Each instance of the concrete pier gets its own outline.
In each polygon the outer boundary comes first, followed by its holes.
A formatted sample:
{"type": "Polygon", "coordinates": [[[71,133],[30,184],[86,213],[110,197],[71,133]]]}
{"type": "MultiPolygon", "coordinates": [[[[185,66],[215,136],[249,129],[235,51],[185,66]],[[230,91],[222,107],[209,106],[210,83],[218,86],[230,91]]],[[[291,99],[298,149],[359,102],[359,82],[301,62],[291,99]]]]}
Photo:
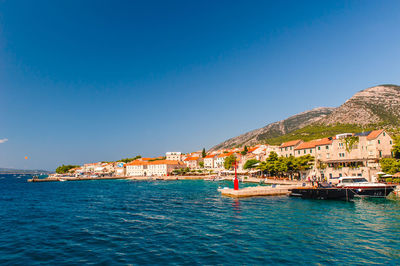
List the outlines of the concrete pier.
{"type": "Polygon", "coordinates": [[[264,186],[248,187],[241,189],[237,190],[231,189],[218,189],[218,190],[222,195],[232,197],[244,197],[265,196],[273,196],[288,195],[290,189],[295,188],[300,186],[297,185],[281,185],[276,187],[264,186]]]}

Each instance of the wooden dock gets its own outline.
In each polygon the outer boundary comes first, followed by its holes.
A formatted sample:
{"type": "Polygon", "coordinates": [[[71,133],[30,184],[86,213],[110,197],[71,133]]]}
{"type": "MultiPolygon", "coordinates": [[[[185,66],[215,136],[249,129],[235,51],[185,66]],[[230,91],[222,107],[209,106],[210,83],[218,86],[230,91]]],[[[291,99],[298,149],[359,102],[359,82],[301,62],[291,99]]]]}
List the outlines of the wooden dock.
{"type": "Polygon", "coordinates": [[[274,186],[276,187],[269,186],[265,186],[247,187],[242,189],[236,190],[228,188],[222,189],[218,189],[218,190],[222,195],[232,197],[244,197],[265,196],[275,196],[288,195],[289,193],[289,189],[300,187],[297,185],[282,185],[278,186],[274,186]]]}

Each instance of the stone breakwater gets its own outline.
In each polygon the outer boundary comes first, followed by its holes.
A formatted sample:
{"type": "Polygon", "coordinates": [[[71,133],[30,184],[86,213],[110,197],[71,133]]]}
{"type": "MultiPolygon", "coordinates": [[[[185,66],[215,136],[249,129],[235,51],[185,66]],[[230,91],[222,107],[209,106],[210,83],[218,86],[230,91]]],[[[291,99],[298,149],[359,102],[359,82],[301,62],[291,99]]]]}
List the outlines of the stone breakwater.
{"type": "Polygon", "coordinates": [[[283,185],[281,186],[279,185],[275,187],[266,186],[248,187],[242,189],[236,190],[228,188],[217,189],[222,195],[232,197],[244,197],[265,196],[275,196],[288,195],[290,189],[295,188],[300,186],[292,185],[283,185]]]}

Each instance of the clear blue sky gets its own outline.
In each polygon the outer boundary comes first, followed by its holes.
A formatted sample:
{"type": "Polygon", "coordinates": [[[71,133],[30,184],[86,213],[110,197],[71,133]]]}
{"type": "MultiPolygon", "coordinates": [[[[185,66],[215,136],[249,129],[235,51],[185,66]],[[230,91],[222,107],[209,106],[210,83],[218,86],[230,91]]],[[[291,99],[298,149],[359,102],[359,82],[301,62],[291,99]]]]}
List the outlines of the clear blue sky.
{"type": "Polygon", "coordinates": [[[358,91],[382,83],[400,84],[400,1],[80,1],[14,1],[0,1],[0,143],[0,167],[53,169],[60,164],[79,164],[103,160],[115,160],[140,154],[146,156],[162,155],[167,151],[187,152],[210,147],[226,139],[300,112],[319,106],[338,106],[358,91]]]}

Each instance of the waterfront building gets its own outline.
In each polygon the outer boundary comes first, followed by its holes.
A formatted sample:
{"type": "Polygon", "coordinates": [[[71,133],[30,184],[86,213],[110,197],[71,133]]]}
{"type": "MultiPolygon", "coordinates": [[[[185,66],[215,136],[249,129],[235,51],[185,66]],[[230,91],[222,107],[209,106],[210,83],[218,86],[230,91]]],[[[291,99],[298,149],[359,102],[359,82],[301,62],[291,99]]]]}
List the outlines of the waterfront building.
{"type": "Polygon", "coordinates": [[[203,158],[204,162],[204,168],[211,169],[214,167],[214,160],[216,159],[217,155],[215,154],[211,154],[207,155],[207,156],[203,158]]]}
{"type": "Polygon", "coordinates": [[[316,158],[325,156],[326,158],[326,152],[330,150],[329,148],[332,143],[332,140],[328,138],[324,138],[322,139],[314,140],[307,142],[303,142],[297,146],[294,150],[294,156],[297,157],[308,155],[314,156],[316,158]]]}
{"type": "Polygon", "coordinates": [[[383,158],[388,158],[392,157],[391,149],[393,145],[393,141],[389,134],[384,130],[375,130],[372,131],[354,134],[350,137],[356,137],[357,141],[350,147],[346,143],[346,139],[349,135],[338,135],[333,139],[331,147],[332,147],[331,158],[324,160],[320,160],[324,163],[322,171],[320,171],[322,176],[328,179],[336,180],[340,177],[345,176],[362,176],[366,178],[370,181],[377,172],[381,171],[380,167],[379,160],[383,158]]]}
{"type": "Polygon", "coordinates": [[[277,154],[280,156],[287,157],[291,156],[289,155],[295,156],[295,148],[297,148],[303,141],[299,139],[297,140],[289,141],[281,144],[279,147],[278,151],[277,149],[277,154]]]}
{"type": "Polygon", "coordinates": [[[214,161],[214,168],[217,169],[223,169],[224,167],[225,158],[233,154],[233,152],[225,152],[227,153],[223,153],[217,156],[217,157],[214,161]]]}
{"type": "Polygon", "coordinates": [[[182,153],[180,152],[166,152],[166,160],[169,160],[182,161],[182,153]]]}
{"type": "Polygon", "coordinates": [[[187,157],[184,161],[184,162],[188,168],[193,169],[195,169],[199,167],[200,157],[187,157]]]}
{"type": "Polygon", "coordinates": [[[115,166],[115,176],[126,176],[126,163],[121,162],[117,162],[115,166]]]}
{"type": "Polygon", "coordinates": [[[126,175],[129,176],[165,176],[170,175],[173,170],[185,167],[185,164],[179,161],[166,160],[146,161],[142,161],[136,160],[131,162],[126,165],[126,175]]]}

